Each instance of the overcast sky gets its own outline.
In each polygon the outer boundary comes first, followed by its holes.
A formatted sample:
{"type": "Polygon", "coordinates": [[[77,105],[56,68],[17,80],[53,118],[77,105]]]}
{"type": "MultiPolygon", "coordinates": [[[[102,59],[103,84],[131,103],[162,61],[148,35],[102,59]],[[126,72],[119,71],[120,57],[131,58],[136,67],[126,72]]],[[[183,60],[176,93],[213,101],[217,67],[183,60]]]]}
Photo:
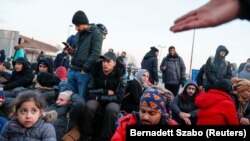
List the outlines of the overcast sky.
{"type": "MultiPolygon", "coordinates": [[[[136,56],[138,66],[143,57],[151,46],[156,46],[161,50],[160,61],[167,53],[168,47],[172,45],[175,46],[178,53],[184,60],[187,67],[187,73],[189,73],[190,60],[193,37],[193,30],[179,33],[172,33],[169,29],[175,19],[189,11],[206,3],[208,0],[0,0],[0,29],[14,30],[20,32],[20,34],[54,45],[62,45],[61,42],[67,39],[68,34],[75,34],[75,27],[70,27],[73,14],[78,10],[84,11],[88,17],[91,23],[103,23],[108,29],[107,39],[103,42],[103,52],[107,51],[109,47],[117,51],[126,51],[127,53],[136,56]],[[159,45],[163,47],[167,48],[160,49],[159,45]]],[[[239,65],[241,62],[245,62],[249,56],[250,48],[249,49],[250,42],[249,38],[250,24],[248,21],[236,20],[227,24],[213,28],[195,30],[194,51],[192,68],[198,69],[206,60],[209,56],[214,55],[217,47],[221,44],[226,46],[229,50],[229,54],[226,58],[231,62],[235,62],[239,65]]]]}

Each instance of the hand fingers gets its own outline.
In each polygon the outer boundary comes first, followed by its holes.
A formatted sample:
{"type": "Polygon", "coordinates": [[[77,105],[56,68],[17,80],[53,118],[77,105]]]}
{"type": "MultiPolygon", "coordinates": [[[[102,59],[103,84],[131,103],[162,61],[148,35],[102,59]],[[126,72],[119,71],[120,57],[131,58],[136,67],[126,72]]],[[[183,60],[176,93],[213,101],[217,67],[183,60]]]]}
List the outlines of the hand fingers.
{"type": "Polygon", "coordinates": [[[191,16],[197,15],[195,14],[197,13],[196,10],[195,10],[193,11],[192,11],[179,18],[174,21],[174,24],[177,24],[182,21],[185,20],[185,19],[190,17],[191,16]]]}

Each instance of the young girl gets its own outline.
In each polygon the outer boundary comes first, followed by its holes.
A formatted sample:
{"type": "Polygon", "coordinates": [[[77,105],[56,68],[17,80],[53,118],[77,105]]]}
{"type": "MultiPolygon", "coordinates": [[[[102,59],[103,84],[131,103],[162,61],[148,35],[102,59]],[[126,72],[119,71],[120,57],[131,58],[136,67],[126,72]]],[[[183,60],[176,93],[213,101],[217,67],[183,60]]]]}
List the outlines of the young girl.
{"type": "Polygon", "coordinates": [[[44,121],[42,117],[42,113],[45,106],[44,98],[43,100],[36,91],[23,91],[15,98],[12,104],[13,104],[14,108],[14,117],[6,124],[5,125],[1,133],[0,138],[1,141],[21,141],[19,140],[26,141],[56,141],[56,135],[55,130],[52,124],[44,121]]]}

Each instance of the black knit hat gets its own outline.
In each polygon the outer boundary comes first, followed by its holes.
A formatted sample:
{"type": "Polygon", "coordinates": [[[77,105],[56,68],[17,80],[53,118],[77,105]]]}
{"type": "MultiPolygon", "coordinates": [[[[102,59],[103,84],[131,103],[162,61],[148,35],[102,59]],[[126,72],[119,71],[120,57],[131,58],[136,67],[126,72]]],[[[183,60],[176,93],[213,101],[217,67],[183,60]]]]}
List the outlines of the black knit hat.
{"type": "Polygon", "coordinates": [[[38,73],[37,77],[37,81],[41,86],[45,87],[49,87],[51,88],[57,84],[55,76],[53,74],[46,72],[42,72],[38,73]]]}
{"type": "Polygon", "coordinates": [[[77,11],[74,15],[72,19],[72,23],[76,25],[81,24],[89,24],[88,18],[87,18],[86,14],[82,11],[78,10],[80,11],[77,11]]]}
{"type": "Polygon", "coordinates": [[[156,47],[153,46],[149,48],[154,52],[159,52],[159,51],[156,47]]]}

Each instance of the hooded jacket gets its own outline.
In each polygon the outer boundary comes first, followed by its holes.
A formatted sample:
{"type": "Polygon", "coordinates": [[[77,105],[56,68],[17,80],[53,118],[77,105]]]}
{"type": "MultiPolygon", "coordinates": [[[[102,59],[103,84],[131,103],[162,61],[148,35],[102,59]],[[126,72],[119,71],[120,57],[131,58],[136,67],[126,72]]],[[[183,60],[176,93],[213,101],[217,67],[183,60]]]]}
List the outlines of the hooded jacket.
{"type": "Polygon", "coordinates": [[[45,58],[41,58],[38,62],[36,70],[36,73],[40,72],[39,71],[39,65],[42,63],[46,64],[44,65],[48,67],[48,72],[52,74],[54,74],[53,68],[54,70],[53,65],[53,60],[51,58],[43,57],[45,58]]]}
{"type": "Polygon", "coordinates": [[[230,95],[220,90],[214,89],[210,89],[207,93],[197,96],[195,103],[198,109],[198,118],[197,125],[239,125],[239,122],[234,102],[230,95]]]}
{"type": "Polygon", "coordinates": [[[246,70],[248,69],[246,68],[250,68],[250,63],[247,63],[244,67],[244,69],[240,72],[239,73],[239,78],[241,78],[245,79],[250,80],[250,72],[246,70]]]}
{"type": "Polygon", "coordinates": [[[230,62],[227,62],[225,59],[229,52],[225,46],[220,45],[217,49],[216,52],[215,56],[214,58],[210,57],[209,58],[206,63],[205,69],[206,81],[205,79],[204,84],[206,88],[207,89],[208,89],[215,83],[219,80],[224,79],[231,79],[232,77],[232,72],[230,62]],[[221,51],[224,50],[225,52],[225,56],[223,57],[219,55],[220,51],[221,51]],[[213,61],[211,60],[214,59],[213,61]]]}
{"type": "Polygon", "coordinates": [[[144,69],[148,70],[150,74],[150,77],[151,83],[155,84],[153,83],[155,82],[159,82],[158,73],[158,60],[154,50],[151,49],[144,57],[141,63],[141,68],[144,69]]]}
{"type": "Polygon", "coordinates": [[[23,69],[19,72],[18,72],[14,70],[12,73],[10,78],[6,83],[3,88],[5,89],[3,90],[9,90],[13,89],[17,87],[24,87],[26,88],[30,86],[31,84],[32,86],[32,81],[34,77],[33,73],[32,72],[32,71],[28,65],[28,62],[23,58],[19,58],[15,61],[13,61],[13,66],[15,66],[16,62],[21,62],[23,65],[23,69]]]}
{"type": "Polygon", "coordinates": [[[121,106],[121,110],[123,110],[127,112],[128,113],[132,113],[133,111],[137,111],[138,113],[139,109],[140,98],[142,95],[144,90],[143,83],[141,79],[144,73],[149,71],[143,69],[139,69],[139,70],[136,75],[134,79],[127,82],[127,85],[125,93],[125,97],[123,99],[121,106]]]}
{"type": "Polygon", "coordinates": [[[188,113],[191,114],[190,121],[191,119],[192,125],[195,125],[197,121],[197,107],[195,105],[195,99],[198,95],[199,90],[197,84],[193,82],[188,82],[184,87],[184,88],[181,94],[176,96],[173,100],[172,102],[171,100],[170,106],[172,113],[173,119],[179,123],[180,124],[185,124],[185,121],[179,117],[179,113],[182,112],[188,113]],[[189,86],[191,85],[195,86],[196,89],[194,94],[193,96],[189,96],[187,93],[187,87],[189,86]]]}

